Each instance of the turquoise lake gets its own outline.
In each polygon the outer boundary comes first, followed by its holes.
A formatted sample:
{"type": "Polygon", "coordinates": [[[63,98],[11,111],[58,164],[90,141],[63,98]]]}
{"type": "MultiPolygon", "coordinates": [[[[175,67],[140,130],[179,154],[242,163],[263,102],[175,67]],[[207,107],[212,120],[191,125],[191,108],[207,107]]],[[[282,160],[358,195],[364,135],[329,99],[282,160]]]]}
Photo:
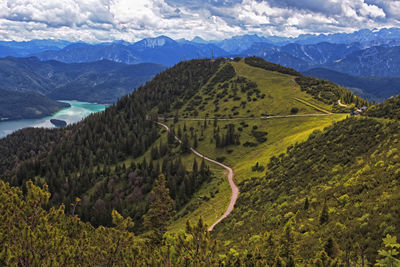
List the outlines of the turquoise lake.
{"type": "Polygon", "coordinates": [[[0,122],[0,139],[20,129],[28,127],[35,127],[54,128],[54,125],[50,121],[50,119],[56,119],[63,120],[70,124],[78,122],[93,113],[104,111],[108,105],[76,101],[59,101],[61,102],[70,103],[71,107],[61,110],[53,115],[46,117],[38,119],[13,120],[0,122]]]}

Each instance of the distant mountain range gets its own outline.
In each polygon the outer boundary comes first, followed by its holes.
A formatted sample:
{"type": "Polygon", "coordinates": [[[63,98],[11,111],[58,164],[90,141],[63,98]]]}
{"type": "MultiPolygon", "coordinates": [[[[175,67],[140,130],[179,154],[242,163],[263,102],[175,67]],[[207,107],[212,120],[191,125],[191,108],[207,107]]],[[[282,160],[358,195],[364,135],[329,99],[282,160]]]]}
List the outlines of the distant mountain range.
{"type": "Polygon", "coordinates": [[[387,77],[400,76],[400,46],[392,47],[375,46],[367,49],[356,51],[342,58],[324,65],[324,67],[330,69],[358,76],[378,76],[387,77]]]}
{"type": "Polygon", "coordinates": [[[69,64],[56,61],[41,61],[35,57],[25,58],[19,58],[7,57],[0,60],[0,88],[13,91],[26,92],[33,92],[48,96],[54,99],[75,100],[104,103],[113,103],[119,98],[131,92],[137,87],[149,80],[155,75],[166,68],[162,65],[151,63],[132,65],[105,60],[86,63],[79,63],[69,64]]]}
{"type": "Polygon", "coordinates": [[[362,49],[360,43],[344,44],[333,44],[325,42],[311,45],[289,44],[281,47],[268,44],[260,43],[255,44],[249,49],[242,53],[243,56],[250,56],[254,55],[284,66],[294,68],[301,71],[305,71],[309,69],[320,67],[346,73],[357,76],[370,76],[393,77],[400,76],[400,46],[390,47],[382,46],[378,46],[362,49]]]}
{"type": "Polygon", "coordinates": [[[282,46],[277,46],[266,43],[255,43],[248,49],[241,53],[245,56],[256,56],[261,57],[269,61],[300,70],[306,70],[314,66],[320,65],[336,61],[343,58],[354,51],[359,51],[361,47],[360,43],[344,44],[335,44],[324,42],[319,44],[304,45],[293,43],[282,46]]]}
{"type": "MultiPolygon", "coordinates": [[[[314,69],[330,70],[353,76],[367,76],[376,81],[383,77],[400,77],[400,29],[395,28],[376,30],[362,30],[352,33],[341,33],[325,35],[301,35],[295,38],[251,35],[236,36],[222,41],[207,41],[198,36],[190,40],[181,39],[174,40],[166,36],[161,36],[154,38],[147,38],[134,43],[118,41],[96,44],[91,44],[80,42],[74,43],[57,40],[34,40],[26,42],[0,42],[0,57],[10,56],[19,57],[34,56],[38,58],[37,62],[48,62],[39,68],[35,66],[31,69],[33,60],[26,66],[0,61],[0,85],[7,89],[16,90],[31,90],[54,97],[68,98],[65,92],[70,91],[83,99],[112,102],[117,98],[161,70],[160,65],[171,66],[183,60],[198,58],[250,56],[257,56],[272,62],[304,72],[314,69]],[[117,63],[131,64],[148,63],[161,64],[154,67],[155,72],[143,73],[143,78],[131,77],[120,78],[116,70],[123,66],[117,63]],[[62,69],[66,67],[60,63],[48,63],[52,60],[68,63],[85,63],[106,60],[116,62],[114,67],[95,70],[96,74],[87,74],[92,71],[88,65],[71,65],[68,75],[55,69],[55,64],[62,69]]],[[[400,92],[395,78],[388,80],[393,83],[385,87],[385,93],[375,94],[381,89],[377,87],[372,90],[371,85],[380,86],[380,82],[364,83],[356,83],[365,92],[373,92],[374,99],[379,99],[390,92],[400,92]]],[[[323,77],[337,77],[330,73],[323,77]]],[[[113,64],[102,62],[102,66],[113,64]]],[[[338,79],[332,81],[340,83],[338,79]]]]}
{"type": "Polygon", "coordinates": [[[301,35],[295,38],[290,38],[271,36],[246,35],[238,36],[220,41],[207,41],[197,36],[190,41],[184,39],[174,40],[166,36],[161,36],[154,38],[147,38],[134,43],[130,43],[123,41],[118,41],[96,44],[90,44],[82,42],[73,43],[60,40],[34,40],[26,42],[0,42],[0,57],[12,56],[17,57],[35,56],[44,61],[49,60],[55,60],[67,63],[77,63],[98,61],[104,59],[122,63],[133,64],[148,62],[171,66],[182,60],[197,58],[204,58],[241,55],[256,55],[283,65],[297,68],[301,70],[312,68],[317,65],[330,63],[339,60],[353,52],[365,50],[377,46],[385,48],[400,46],[400,29],[396,28],[376,30],[361,30],[350,34],[343,33],[324,35],[301,35]]]}
{"type": "Polygon", "coordinates": [[[228,53],[219,47],[213,44],[203,44],[191,42],[177,42],[166,36],[162,36],[155,38],[147,38],[133,44],[122,43],[100,44],[95,45],[82,43],[76,44],[72,44],[60,50],[51,50],[32,54],[42,60],[55,60],[68,63],[90,62],[104,59],[131,64],[135,64],[148,62],[171,66],[185,59],[219,57],[228,55],[228,53]]]}
{"type": "Polygon", "coordinates": [[[388,77],[366,76],[354,76],[332,70],[321,68],[316,68],[303,72],[304,75],[315,77],[331,81],[338,84],[349,88],[358,95],[364,98],[377,102],[381,102],[390,97],[398,95],[400,92],[400,77],[388,77]]]}
{"type": "Polygon", "coordinates": [[[32,54],[41,52],[49,50],[59,50],[72,43],[68,41],[60,40],[42,39],[44,40],[34,40],[21,42],[13,41],[0,41],[0,57],[12,56],[15,57],[26,57],[32,54]]]}

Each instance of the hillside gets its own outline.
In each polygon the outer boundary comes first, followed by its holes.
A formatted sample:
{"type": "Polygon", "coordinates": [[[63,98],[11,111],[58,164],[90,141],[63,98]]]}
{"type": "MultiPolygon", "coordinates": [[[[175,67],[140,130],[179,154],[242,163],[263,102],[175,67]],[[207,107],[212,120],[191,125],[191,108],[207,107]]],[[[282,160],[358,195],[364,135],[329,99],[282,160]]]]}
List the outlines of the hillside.
{"type": "Polygon", "coordinates": [[[89,102],[112,103],[123,96],[130,93],[139,86],[152,79],[154,75],[164,70],[165,66],[148,63],[141,63],[143,64],[127,65],[121,68],[115,70],[96,72],[84,72],[75,79],[68,83],[59,86],[47,95],[52,99],[75,100],[83,100],[89,102]]]}
{"type": "MultiPolygon", "coordinates": [[[[179,103],[191,103],[207,90],[216,95],[223,84],[229,85],[228,90],[232,89],[232,82],[242,75],[245,85],[253,83],[253,79],[259,82],[259,87],[250,87],[251,91],[237,91],[237,97],[244,98],[240,101],[227,97],[227,101],[221,99],[221,105],[231,105],[230,109],[224,107],[226,117],[251,117],[258,119],[266,111],[270,115],[300,115],[329,113],[333,105],[329,105],[300,90],[292,76],[248,65],[243,60],[239,62],[231,62],[203,60],[196,60],[185,63],[181,63],[157,76],[152,81],[141,87],[133,94],[120,100],[117,105],[111,107],[104,113],[91,116],[83,123],[66,128],[65,133],[73,131],[46,152],[42,151],[40,142],[29,145],[30,149],[11,161],[7,157],[19,150],[15,145],[20,142],[26,144],[18,139],[29,137],[16,133],[1,141],[4,157],[1,161],[1,173],[7,173],[6,177],[16,185],[21,185],[30,177],[39,177],[40,183],[47,182],[53,195],[51,201],[55,203],[68,202],[78,195],[83,199],[87,199],[79,212],[85,220],[90,220],[94,223],[109,223],[110,208],[135,207],[138,220],[147,208],[145,195],[150,191],[154,179],[157,175],[156,166],[174,162],[190,171],[193,161],[193,157],[185,161],[176,149],[174,142],[168,141],[166,134],[153,124],[142,119],[157,110],[159,115],[195,115],[195,111],[188,114],[185,107],[179,103]],[[118,196],[115,201],[107,200],[111,205],[102,208],[102,213],[97,216],[93,205],[99,206],[105,196],[113,198],[118,196]],[[237,102],[246,101],[249,96],[252,102],[246,109],[234,108],[241,112],[235,115],[231,110],[237,102]],[[131,188],[138,186],[135,182],[136,176],[141,177],[139,199],[129,193],[131,188]],[[119,180],[114,177],[127,177],[132,173],[132,184],[123,186],[125,179],[119,180]],[[30,150],[39,151],[39,162],[36,157],[29,159],[30,150]],[[154,143],[157,147],[158,153],[149,153],[154,143]],[[115,186],[104,188],[108,180],[112,180],[115,186]],[[51,162],[55,160],[64,164],[54,166],[51,162]],[[153,159],[140,157],[144,154],[151,155],[153,159]],[[260,106],[270,106],[269,110],[261,110],[260,106]],[[160,154],[164,157],[169,155],[169,159],[159,160],[160,154]],[[19,167],[12,170],[7,168],[14,165],[19,167]],[[20,159],[26,163],[21,165],[20,159]],[[67,180],[75,181],[67,184],[67,180]],[[251,76],[254,71],[257,76],[251,76]],[[265,76],[265,81],[259,78],[265,76]],[[161,134],[162,140],[157,140],[161,134]],[[235,67],[239,71],[237,76],[235,67]],[[163,152],[159,152],[161,145],[163,152]],[[98,130],[101,124],[102,131],[98,130]]],[[[197,118],[204,119],[206,111],[199,111],[197,118]]],[[[269,65],[283,72],[292,71],[273,65],[269,65]]],[[[134,210],[125,208],[124,215],[131,215],[134,210]]],[[[209,117],[216,117],[217,113],[211,114],[215,109],[213,104],[209,117]]],[[[170,179],[177,174],[173,173],[166,178],[170,179]]],[[[331,119],[326,119],[322,124],[326,124],[331,119]]],[[[187,202],[186,197],[178,201],[187,202]]],[[[178,179],[177,186],[182,182],[178,179]]]]}
{"type": "Polygon", "coordinates": [[[385,123],[372,119],[361,119],[351,118],[338,123],[322,131],[316,131],[304,142],[294,146],[289,146],[286,152],[270,159],[266,167],[266,174],[261,177],[254,177],[239,184],[241,192],[233,215],[216,228],[218,239],[234,244],[233,249],[239,249],[246,243],[250,254],[259,252],[261,258],[270,265],[277,256],[284,257],[286,262],[292,260],[299,264],[308,262],[307,259],[316,258],[322,250],[331,258],[352,265],[356,262],[373,263],[377,260],[377,251],[381,246],[381,238],[388,234],[395,235],[399,224],[397,203],[399,186],[397,178],[399,170],[397,133],[400,126],[398,122],[385,123]]]}
{"type": "MultiPolygon", "coordinates": [[[[212,79],[189,100],[178,99],[171,110],[164,117],[177,116],[185,118],[255,118],[263,116],[305,114],[319,113],[344,112],[349,111],[337,105],[337,101],[342,98],[344,102],[350,104],[362,101],[346,89],[328,82],[321,80],[303,77],[300,73],[273,63],[267,64],[264,60],[252,57],[245,60],[225,62],[212,79]]],[[[165,113],[163,109],[157,111],[161,114],[165,113]]]]}
{"type": "Polygon", "coordinates": [[[321,68],[316,68],[303,72],[304,75],[308,75],[310,76],[328,80],[346,87],[352,90],[356,94],[371,101],[381,102],[390,97],[398,94],[400,87],[400,77],[388,77],[366,76],[354,76],[332,70],[321,68]]]}
{"type": "Polygon", "coordinates": [[[393,119],[398,120],[400,119],[400,96],[398,95],[399,96],[389,98],[389,99],[382,103],[380,103],[376,105],[371,106],[364,115],[369,116],[381,118],[393,119]]]}
{"type": "MultiPolygon", "coordinates": [[[[68,127],[63,130],[48,131],[38,140],[35,136],[39,129],[30,129],[19,131],[0,141],[0,145],[3,154],[0,160],[0,173],[15,185],[22,185],[27,180],[36,177],[36,182],[40,184],[47,183],[52,194],[51,204],[63,203],[67,205],[78,196],[83,200],[78,212],[84,221],[90,221],[95,225],[102,224],[107,225],[111,224],[111,209],[116,208],[125,215],[133,215],[139,229],[141,228],[141,219],[148,207],[148,195],[160,170],[162,161],[135,161],[123,162],[128,159],[136,159],[146,151],[159,137],[159,128],[152,122],[145,120],[152,106],[166,106],[168,98],[173,102],[177,96],[186,95],[189,99],[192,93],[204,84],[217,69],[220,62],[211,62],[204,59],[181,64],[158,75],[144,87],[141,87],[130,96],[126,96],[102,113],[90,116],[82,123],[68,127]],[[62,135],[58,142],[53,143],[55,136],[62,135]],[[54,160],[62,164],[53,164],[54,160]],[[41,147],[52,147],[45,150],[41,147]],[[194,80],[190,75],[199,79],[194,80]]],[[[163,142],[163,157],[171,170],[166,176],[170,185],[179,186],[187,179],[197,179],[197,173],[193,178],[191,170],[187,171],[182,164],[174,142],[163,142]]],[[[196,188],[192,188],[178,196],[172,195],[177,202],[186,202],[196,188]]],[[[204,171],[201,179],[206,179],[210,174],[204,171]]]]}
{"type": "MultiPolygon", "coordinates": [[[[60,249],[74,253],[86,252],[78,259],[65,253],[58,259],[73,264],[79,261],[96,265],[95,248],[101,255],[100,259],[122,265],[127,262],[145,266],[156,265],[264,265],[325,264],[334,261],[352,266],[359,261],[374,263],[385,234],[395,235],[398,226],[396,201],[397,197],[397,139],[398,123],[375,119],[349,118],[349,109],[369,103],[344,88],[323,80],[303,76],[293,70],[253,57],[243,59],[193,60],[180,63],[155,76],[152,80],[101,113],[90,116],[78,124],[55,130],[29,129],[19,131],[0,141],[0,173],[13,187],[0,183],[2,188],[13,193],[13,201],[9,203],[5,193],[0,197],[1,202],[25,207],[26,214],[2,215],[4,220],[34,233],[31,220],[23,220],[34,213],[44,228],[55,230],[54,235],[60,238],[60,246],[46,247],[46,260],[60,249]],[[220,219],[231,202],[231,186],[227,181],[228,169],[240,192],[232,212],[208,233],[207,228],[220,219]],[[51,211],[41,210],[34,198],[42,198],[51,211]],[[17,187],[28,188],[26,198],[17,187]],[[29,180],[44,188],[33,187],[29,180]],[[348,106],[338,106],[338,100],[348,106]],[[376,222],[380,225],[371,230],[376,222]]],[[[19,245],[25,241],[17,231],[7,231],[6,224],[0,224],[1,235],[19,245]]],[[[39,238],[32,242],[34,248],[44,246],[39,238]]],[[[20,253],[16,244],[10,250],[20,253]]],[[[9,248],[0,247],[5,255],[9,248]]]]}
{"type": "Polygon", "coordinates": [[[136,88],[152,78],[152,77],[166,68],[164,66],[149,63],[145,64],[131,65],[104,60],[95,62],[76,64],[68,64],[55,61],[41,61],[35,57],[27,58],[17,58],[7,57],[0,60],[0,88],[12,91],[28,91],[40,93],[48,96],[54,99],[87,101],[103,103],[113,103],[119,98],[131,92],[136,88]]]}
{"type": "Polygon", "coordinates": [[[44,96],[37,93],[30,92],[26,93],[18,92],[14,92],[0,89],[0,120],[9,120],[26,119],[39,118],[52,115],[58,111],[69,106],[69,104],[60,102],[54,101],[44,96]]]}

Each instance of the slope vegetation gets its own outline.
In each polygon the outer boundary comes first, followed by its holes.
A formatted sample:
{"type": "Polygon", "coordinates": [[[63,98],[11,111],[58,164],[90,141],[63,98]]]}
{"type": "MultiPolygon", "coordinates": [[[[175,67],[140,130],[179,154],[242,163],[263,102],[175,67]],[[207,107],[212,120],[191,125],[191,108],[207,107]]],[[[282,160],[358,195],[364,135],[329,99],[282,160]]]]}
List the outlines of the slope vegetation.
{"type": "Polygon", "coordinates": [[[317,130],[304,142],[287,148],[286,153],[272,157],[266,167],[266,176],[246,180],[239,184],[242,191],[232,216],[216,228],[218,238],[233,241],[237,249],[243,246],[243,242],[268,252],[262,256],[272,264],[275,257],[282,256],[287,263],[292,260],[299,263],[306,263],[308,259],[317,257],[322,250],[331,258],[352,265],[358,262],[375,262],[381,238],[388,234],[395,235],[400,221],[396,215],[398,211],[397,202],[399,185],[397,177],[399,172],[398,156],[398,122],[381,122],[374,119],[364,119],[350,118],[327,128],[322,132],[317,130]]]}
{"type": "MultiPolygon", "coordinates": [[[[398,192],[398,122],[373,118],[347,118],[347,114],[336,113],[338,100],[347,105],[343,111],[365,102],[345,89],[323,81],[302,76],[289,70],[255,58],[243,60],[195,60],[181,63],[159,74],[152,80],[102,113],[92,115],[82,122],[64,129],[50,130],[30,129],[19,131],[0,141],[0,174],[11,184],[42,193],[28,193],[28,197],[48,195],[47,207],[53,207],[63,220],[47,220],[48,213],[39,209],[36,213],[43,217],[42,225],[57,230],[61,226],[64,231],[54,234],[64,240],[68,235],[65,251],[84,238],[86,232],[91,243],[108,262],[123,265],[128,261],[141,265],[216,265],[227,266],[238,265],[289,266],[300,265],[327,266],[344,263],[351,266],[361,262],[372,264],[377,260],[382,238],[387,234],[394,235],[399,224],[397,202],[398,192]],[[227,179],[233,175],[240,192],[232,213],[224,217],[224,213],[230,207],[232,191],[227,179]],[[94,227],[64,215],[64,208],[65,212],[91,223],[94,227]],[[246,101],[246,108],[234,107],[237,102],[246,101]],[[28,180],[43,186],[43,190],[33,187],[28,180]],[[108,251],[101,240],[113,243],[108,251]],[[215,227],[207,231],[219,218],[224,218],[215,227]],[[127,235],[127,228],[140,236],[127,235]],[[170,132],[156,124],[158,119],[170,132]],[[121,216],[133,217],[134,224],[121,216]],[[194,227],[187,220],[198,222],[194,227]]],[[[28,214],[39,207],[23,198],[19,190],[0,183],[1,188],[16,193],[14,204],[22,199],[28,214]]],[[[23,237],[6,231],[7,224],[1,224],[4,238],[24,244],[23,237]]],[[[22,214],[19,226],[34,231],[30,222],[22,214]]],[[[81,257],[83,261],[95,263],[91,249],[81,257]]],[[[82,241],[75,251],[84,251],[86,242],[82,241]]],[[[386,242],[397,243],[389,236],[386,242]]],[[[19,219],[7,214],[3,218],[19,219]]],[[[34,246],[43,246],[38,239],[34,246]]],[[[54,247],[47,253],[57,253],[54,247]]],[[[8,197],[3,193],[3,203],[8,197]]],[[[67,262],[75,263],[75,257],[67,262]]],[[[12,250],[19,252],[17,245],[12,250]]]]}
{"type": "Polygon", "coordinates": [[[55,113],[63,108],[69,107],[69,104],[60,102],[54,101],[40,94],[32,92],[16,92],[5,90],[0,89],[0,120],[9,120],[22,119],[39,118],[51,115],[55,113]]]}
{"type": "Polygon", "coordinates": [[[302,76],[293,70],[282,67],[275,64],[262,65],[263,59],[247,58],[249,59],[224,63],[212,79],[188,101],[179,100],[173,105],[174,111],[163,116],[179,116],[185,118],[244,118],[274,115],[282,115],[305,114],[321,113],[347,110],[340,110],[336,103],[343,94],[349,94],[344,103],[354,103],[358,98],[346,89],[338,86],[330,86],[330,88],[320,80],[312,80],[313,84],[307,84],[310,80],[302,76]],[[311,86],[316,89],[310,90],[311,86]],[[272,71],[273,67],[277,70],[272,71]]]}

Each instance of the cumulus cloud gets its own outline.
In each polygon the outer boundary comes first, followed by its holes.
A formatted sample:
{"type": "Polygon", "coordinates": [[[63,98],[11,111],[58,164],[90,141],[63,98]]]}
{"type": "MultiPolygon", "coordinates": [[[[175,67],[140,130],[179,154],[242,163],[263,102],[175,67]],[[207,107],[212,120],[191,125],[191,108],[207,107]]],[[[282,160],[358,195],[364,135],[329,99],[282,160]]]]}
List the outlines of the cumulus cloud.
{"type": "Polygon", "coordinates": [[[24,40],[36,38],[55,38],[73,40],[80,40],[92,42],[120,39],[131,41],[164,34],[176,38],[192,38],[197,35],[207,39],[217,39],[228,38],[233,35],[249,34],[295,36],[304,33],[313,33],[348,32],[364,28],[375,28],[400,26],[400,0],[326,0],[322,1],[308,0],[56,0],[0,0],[0,39],[7,39],[24,40]]]}

